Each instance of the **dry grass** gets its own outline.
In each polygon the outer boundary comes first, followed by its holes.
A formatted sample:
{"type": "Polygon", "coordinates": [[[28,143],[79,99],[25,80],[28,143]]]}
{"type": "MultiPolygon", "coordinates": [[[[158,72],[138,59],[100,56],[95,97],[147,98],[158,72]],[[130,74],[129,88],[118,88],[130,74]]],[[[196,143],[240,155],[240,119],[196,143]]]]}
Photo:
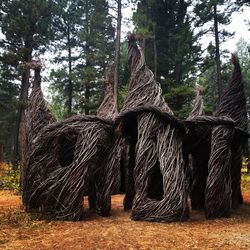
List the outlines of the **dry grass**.
{"type": "Polygon", "coordinates": [[[77,222],[55,221],[43,220],[36,215],[32,215],[24,213],[22,208],[20,196],[16,195],[12,192],[8,191],[0,191],[0,249],[121,249],[227,249],[250,249],[250,184],[243,183],[244,195],[246,202],[238,211],[233,213],[232,217],[227,219],[210,220],[206,220],[202,211],[195,212],[191,210],[191,219],[187,222],[165,224],[133,221],[129,219],[130,213],[122,211],[122,196],[118,195],[113,197],[112,202],[112,216],[108,218],[99,217],[90,211],[86,210],[87,216],[85,221],[77,222]]]}

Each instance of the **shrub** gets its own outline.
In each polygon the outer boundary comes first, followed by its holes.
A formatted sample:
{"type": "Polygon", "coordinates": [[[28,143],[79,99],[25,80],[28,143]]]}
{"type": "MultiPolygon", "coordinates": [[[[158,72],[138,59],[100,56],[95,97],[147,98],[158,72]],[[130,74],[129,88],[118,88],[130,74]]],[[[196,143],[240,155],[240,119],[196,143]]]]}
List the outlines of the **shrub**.
{"type": "Polygon", "coordinates": [[[8,189],[16,191],[19,191],[19,181],[20,177],[19,170],[14,170],[12,165],[5,162],[1,162],[0,165],[0,189],[8,189]]]}

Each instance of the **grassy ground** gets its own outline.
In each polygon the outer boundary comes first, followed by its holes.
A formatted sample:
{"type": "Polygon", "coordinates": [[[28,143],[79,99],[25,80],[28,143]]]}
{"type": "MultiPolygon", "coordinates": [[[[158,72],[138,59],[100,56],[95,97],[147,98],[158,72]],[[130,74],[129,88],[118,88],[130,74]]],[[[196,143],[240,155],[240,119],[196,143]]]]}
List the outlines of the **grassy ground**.
{"type": "Polygon", "coordinates": [[[165,224],[133,221],[129,218],[130,212],[124,212],[122,208],[122,195],[114,196],[112,200],[112,216],[108,218],[99,217],[86,209],[86,221],[76,222],[50,221],[41,219],[38,215],[31,215],[23,212],[20,196],[10,191],[0,191],[0,249],[120,249],[214,249],[250,249],[250,183],[244,180],[243,185],[245,204],[237,211],[233,212],[231,218],[214,220],[205,220],[203,211],[191,211],[190,220],[186,222],[165,224]]]}

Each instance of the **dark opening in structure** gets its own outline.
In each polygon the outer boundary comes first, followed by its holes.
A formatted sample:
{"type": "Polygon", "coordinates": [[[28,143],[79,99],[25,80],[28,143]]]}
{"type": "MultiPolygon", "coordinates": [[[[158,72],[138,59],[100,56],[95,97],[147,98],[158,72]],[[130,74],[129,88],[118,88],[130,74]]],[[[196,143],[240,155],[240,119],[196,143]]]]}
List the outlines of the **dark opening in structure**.
{"type": "Polygon", "coordinates": [[[70,165],[72,163],[74,156],[75,147],[77,139],[77,136],[75,135],[68,135],[62,134],[58,139],[59,148],[58,149],[58,160],[60,164],[62,167],[66,167],[70,165]]]}
{"type": "Polygon", "coordinates": [[[123,124],[122,131],[128,143],[125,157],[126,159],[123,158],[123,164],[121,164],[121,190],[123,187],[125,191],[124,206],[124,210],[128,210],[132,208],[133,200],[135,194],[134,183],[134,175],[135,159],[136,153],[135,153],[137,141],[138,141],[138,127],[137,118],[135,117],[129,117],[129,119],[125,120],[123,124]]]}
{"type": "Polygon", "coordinates": [[[163,186],[163,176],[160,169],[160,164],[158,160],[157,161],[153,168],[150,170],[148,184],[148,198],[157,200],[159,201],[163,199],[163,193],[164,195],[163,186]]]}

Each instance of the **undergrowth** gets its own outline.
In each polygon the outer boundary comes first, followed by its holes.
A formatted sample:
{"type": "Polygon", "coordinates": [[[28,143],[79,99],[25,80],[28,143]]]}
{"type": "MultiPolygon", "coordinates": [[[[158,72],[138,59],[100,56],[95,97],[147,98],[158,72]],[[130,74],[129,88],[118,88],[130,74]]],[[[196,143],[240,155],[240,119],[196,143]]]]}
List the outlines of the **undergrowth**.
{"type": "Polygon", "coordinates": [[[0,190],[6,189],[16,191],[14,192],[18,192],[20,188],[19,182],[20,178],[20,174],[19,169],[15,170],[14,169],[12,165],[5,162],[1,162],[0,165],[0,190]]]}

